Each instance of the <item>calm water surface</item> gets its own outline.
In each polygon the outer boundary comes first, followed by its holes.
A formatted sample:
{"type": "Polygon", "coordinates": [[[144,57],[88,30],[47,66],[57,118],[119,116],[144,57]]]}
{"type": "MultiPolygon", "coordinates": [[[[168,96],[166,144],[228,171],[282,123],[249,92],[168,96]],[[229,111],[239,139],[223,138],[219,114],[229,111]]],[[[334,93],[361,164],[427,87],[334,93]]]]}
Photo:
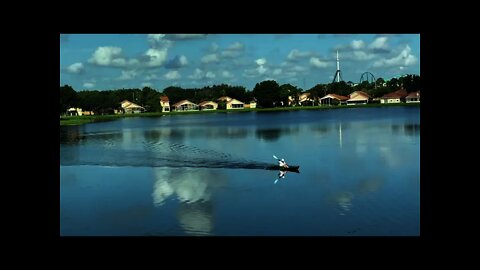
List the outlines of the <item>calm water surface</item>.
{"type": "Polygon", "coordinates": [[[415,236],[420,234],[420,107],[386,107],[312,111],[179,115],[154,118],[131,118],[71,127],[61,127],[60,140],[60,235],[170,236],[415,236]],[[272,155],[285,158],[289,164],[300,165],[300,173],[289,172],[275,184],[279,171],[265,170],[266,166],[277,163],[272,155]]]}

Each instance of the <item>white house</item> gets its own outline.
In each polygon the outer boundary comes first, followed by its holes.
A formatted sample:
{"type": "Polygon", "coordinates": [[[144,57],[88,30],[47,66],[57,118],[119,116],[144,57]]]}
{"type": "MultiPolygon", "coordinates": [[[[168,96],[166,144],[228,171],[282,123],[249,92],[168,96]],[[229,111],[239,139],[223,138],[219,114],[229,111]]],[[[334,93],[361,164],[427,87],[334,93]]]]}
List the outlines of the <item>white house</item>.
{"type": "Polygon", "coordinates": [[[160,99],[160,104],[162,108],[162,112],[170,112],[170,107],[169,100],[168,96],[161,96],[160,99]]]}
{"type": "Polygon", "coordinates": [[[352,92],[349,96],[350,98],[346,101],[348,106],[349,105],[362,104],[367,104],[370,98],[370,96],[366,93],[362,91],[354,91],[356,92],[352,92]]]}
{"type": "Polygon", "coordinates": [[[410,93],[411,94],[407,95],[405,99],[406,99],[406,103],[420,103],[420,89],[419,91],[410,93]]]}
{"type": "Polygon", "coordinates": [[[320,101],[321,105],[339,105],[337,104],[343,105],[347,104],[347,100],[350,98],[348,97],[335,94],[328,94],[321,98],[320,97],[320,101]]]}
{"type": "Polygon", "coordinates": [[[182,100],[178,102],[172,105],[172,106],[175,110],[176,111],[189,111],[196,110],[198,109],[198,105],[194,103],[187,100],[182,100]]]}
{"type": "Polygon", "coordinates": [[[310,93],[306,92],[307,93],[303,93],[299,95],[299,102],[302,106],[307,105],[313,105],[313,100],[314,99],[310,98],[310,93]]]}
{"type": "Polygon", "coordinates": [[[139,105],[134,103],[127,100],[125,100],[121,102],[121,106],[125,113],[137,113],[144,112],[145,110],[145,108],[139,105]]]}
{"type": "Polygon", "coordinates": [[[238,100],[237,100],[233,98],[226,102],[226,109],[244,109],[245,105],[244,103],[238,100]]]}
{"type": "Polygon", "coordinates": [[[200,110],[217,110],[218,106],[218,103],[211,101],[204,101],[198,104],[198,105],[200,108],[200,110]]]}
{"type": "Polygon", "coordinates": [[[405,89],[402,89],[389,93],[386,94],[380,98],[380,103],[398,103],[402,102],[404,98],[408,95],[407,91],[405,89]]]}
{"type": "Polygon", "coordinates": [[[74,107],[70,108],[67,111],[67,115],[73,116],[75,115],[82,116],[82,109],[80,108],[72,108],[74,107]]]}

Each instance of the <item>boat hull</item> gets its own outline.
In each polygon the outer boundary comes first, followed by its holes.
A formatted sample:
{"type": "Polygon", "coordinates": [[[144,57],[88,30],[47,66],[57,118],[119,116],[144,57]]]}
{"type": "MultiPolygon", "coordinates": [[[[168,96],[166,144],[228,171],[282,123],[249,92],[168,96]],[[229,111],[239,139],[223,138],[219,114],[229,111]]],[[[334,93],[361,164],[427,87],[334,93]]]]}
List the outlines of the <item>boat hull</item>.
{"type": "Polygon", "coordinates": [[[298,173],[299,171],[299,167],[301,166],[289,166],[288,168],[279,166],[280,165],[273,165],[275,166],[270,166],[266,168],[269,170],[274,170],[285,171],[296,172],[298,173]]]}

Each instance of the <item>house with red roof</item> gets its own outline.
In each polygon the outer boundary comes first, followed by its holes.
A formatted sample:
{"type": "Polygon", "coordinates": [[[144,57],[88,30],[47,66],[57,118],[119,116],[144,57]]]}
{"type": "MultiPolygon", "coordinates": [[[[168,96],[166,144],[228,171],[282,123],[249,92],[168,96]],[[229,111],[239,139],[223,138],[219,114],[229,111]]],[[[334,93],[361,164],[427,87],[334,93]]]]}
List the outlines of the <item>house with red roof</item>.
{"type": "Polygon", "coordinates": [[[406,103],[420,103],[420,89],[419,91],[410,93],[410,94],[405,97],[406,101],[406,103]]]}
{"type": "Polygon", "coordinates": [[[344,96],[335,94],[328,94],[321,98],[320,99],[320,104],[329,106],[332,105],[346,105],[349,98],[349,97],[344,96]]]}
{"type": "Polygon", "coordinates": [[[160,99],[160,105],[162,108],[162,112],[170,112],[170,107],[169,100],[168,96],[161,96],[160,99]]]}
{"type": "Polygon", "coordinates": [[[396,91],[389,93],[386,94],[380,98],[380,103],[399,103],[405,100],[405,98],[408,94],[406,90],[402,88],[396,91]]]}

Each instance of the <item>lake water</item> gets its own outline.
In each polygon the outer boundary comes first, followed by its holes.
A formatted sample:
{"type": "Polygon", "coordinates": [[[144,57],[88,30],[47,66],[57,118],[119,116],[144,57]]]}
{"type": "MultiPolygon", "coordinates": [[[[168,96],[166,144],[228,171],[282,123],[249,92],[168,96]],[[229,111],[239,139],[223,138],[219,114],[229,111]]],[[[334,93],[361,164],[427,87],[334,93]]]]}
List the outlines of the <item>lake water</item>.
{"type": "Polygon", "coordinates": [[[420,107],[383,107],[379,108],[354,108],[333,110],[196,114],[192,115],[170,115],[153,118],[128,118],[114,121],[60,128],[60,235],[65,236],[326,236],[418,236],[420,232],[420,107]],[[276,163],[273,154],[293,165],[300,165],[300,173],[290,172],[276,182],[278,171],[264,169],[276,163]]]}

